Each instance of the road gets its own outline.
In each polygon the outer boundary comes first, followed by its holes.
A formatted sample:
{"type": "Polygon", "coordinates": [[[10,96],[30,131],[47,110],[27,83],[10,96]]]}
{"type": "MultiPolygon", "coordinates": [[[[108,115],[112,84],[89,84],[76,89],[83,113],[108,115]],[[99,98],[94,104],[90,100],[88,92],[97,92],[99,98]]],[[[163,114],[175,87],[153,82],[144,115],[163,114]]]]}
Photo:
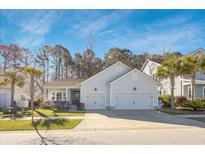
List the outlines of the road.
{"type": "Polygon", "coordinates": [[[29,144],[96,144],[98,145],[101,144],[106,145],[121,144],[125,145],[128,144],[139,145],[144,144],[148,145],[152,144],[156,145],[160,144],[171,145],[175,144],[179,145],[186,144],[205,144],[205,128],[197,128],[187,129],[163,129],[141,130],[129,130],[119,131],[115,130],[105,131],[70,131],[66,130],[52,131],[41,131],[41,133],[45,139],[45,143],[43,143],[34,131],[25,131],[17,132],[19,131],[11,132],[0,132],[0,144],[16,144],[20,145],[29,144]]]}

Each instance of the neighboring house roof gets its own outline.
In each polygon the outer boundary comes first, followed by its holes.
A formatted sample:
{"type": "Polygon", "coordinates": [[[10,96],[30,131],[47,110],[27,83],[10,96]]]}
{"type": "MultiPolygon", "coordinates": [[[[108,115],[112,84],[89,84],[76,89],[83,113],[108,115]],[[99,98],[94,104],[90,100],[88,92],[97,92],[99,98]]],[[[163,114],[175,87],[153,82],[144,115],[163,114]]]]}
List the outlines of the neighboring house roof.
{"type": "Polygon", "coordinates": [[[86,82],[90,80],[91,79],[92,79],[97,76],[100,75],[108,69],[110,69],[116,65],[120,64],[126,67],[131,70],[131,68],[125,64],[120,61],[117,62],[110,66],[101,71],[87,79],[80,83],[79,85],[81,85],[81,84],[86,82]]]}
{"type": "Polygon", "coordinates": [[[161,65],[161,62],[159,63],[155,61],[148,59],[147,58],[143,65],[141,69],[142,73],[144,69],[149,62],[156,63],[154,64],[161,65]]]}
{"type": "Polygon", "coordinates": [[[150,76],[139,70],[135,68],[125,74],[114,80],[110,82],[109,81],[109,85],[114,84],[112,83],[116,82],[125,77],[129,74],[134,71],[138,72],[143,75],[149,79],[153,81],[159,85],[161,85],[161,83],[150,76]]]}
{"type": "Polygon", "coordinates": [[[192,51],[184,55],[185,56],[192,56],[197,54],[201,54],[205,55],[205,50],[203,48],[199,48],[199,49],[192,51]]]}
{"type": "Polygon", "coordinates": [[[49,84],[45,84],[44,87],[56,87],[54,86],[60,87],[58,86],[63,87],[68,86],[69,87],[73,87],[77,86],[80,82],[84,81],[86,79],[59,79],[49,82],[47,83],[49,84]]]}

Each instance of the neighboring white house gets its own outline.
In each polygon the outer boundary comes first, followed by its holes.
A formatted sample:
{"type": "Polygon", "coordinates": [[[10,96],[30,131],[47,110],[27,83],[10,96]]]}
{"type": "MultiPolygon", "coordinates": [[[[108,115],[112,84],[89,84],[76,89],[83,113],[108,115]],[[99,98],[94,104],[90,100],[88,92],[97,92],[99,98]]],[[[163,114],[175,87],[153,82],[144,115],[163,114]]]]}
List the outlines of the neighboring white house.
{"type": "MultiPolygon", "coordinates": [[[[184,96],[190,99],[192,95],[191,92],[191,78],[188,74],[187,76],[180,76],[175,79],[175,96],[184,96]]],[[[196,75],[196,83],[194,89],[195,87],[195,92],[194,97],[197,98],[201,98],[205,99],[205,73],[201,71],[198,71],[196,75]]],[[[156,74],[157,69],[161,64],[158,63],[152,60],[147,59],[142,67],[141,71],[142,71],[148,75],[158,80],[156,74]]],[[[160,80],[161,84],[159,90],[162,95],[169,94],[170,94],[170,80],[168,79],[163,79],[165,80],[160,80]]],[[[205,50],[201,48],[184,55],[187,56],[194,56],[200,54],[205,55],[205,50]]]]}
{"type": "MultiPolygon", "coordinates": [[[[29,93],[27,91],[28,88],[27,85],[25,85],[22,87],[15,86],[14,101],[16,101],[17,108],[18,107],[29,107],[29,103],[28,98],[29,93]]],[[[11,90],[10,85],[9,85],[5,87],[1,87],[0,90],[0,108],[5,107],[7,107],[11,105],[11,90]]],[[[0,75],[0,80],[2,83],[2,79],[0,75]]],[[[1,75],[4,73],[0,70],[1,75]]]]}
{"type": "Polygon", "coordinates": [[[46,100],[51,101],[59,100],[69,102],[67,103],[72,104],[76,99],[80,99],[80,103],[84,103],[85,109],[114,109],[118,110],[123,109],[130,109],[128,110],[137,109],[153,109],[158,108],[158,92],[157,88],[160,83],[155,80],[144,73],[136,69],[132,69],[127,66],[121,62],[117,62],[109,67],[87,79],[81,82],[82,79],[67,79],[54,81],[44,86],[45,90],[45,96],[46,100]]]}
{"type": "MultiPolygon", "coordinates": [[[[24,88],[21,88],[17,86],[15,87],[14,100],[15,102],[16,100],[17,107],[28,107],[29,105],[29,103],[26,94],[25,96],[24,88]]],[[[6,107],[10,106],[11,100],[11,91],[10,87],[6,86],[8,87],[0,88],[0,108],[2,107],[6,107]]]]}

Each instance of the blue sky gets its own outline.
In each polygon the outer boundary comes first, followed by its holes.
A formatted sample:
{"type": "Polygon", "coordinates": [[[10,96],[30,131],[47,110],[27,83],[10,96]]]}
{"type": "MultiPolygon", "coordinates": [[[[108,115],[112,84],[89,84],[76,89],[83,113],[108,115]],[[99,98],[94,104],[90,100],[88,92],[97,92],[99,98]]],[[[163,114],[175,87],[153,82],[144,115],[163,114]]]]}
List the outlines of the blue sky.
{"type": "Polygon", "coordinates": [[[86,40],[90,33],[92,33],[96,40],[95,47],[95,51],[98,56],[102,58],[109,48],[113,47],[128,48],[134,53],[138,54],[143,52],[158,53],[162,53],[163,49],[185,53],[201,47],[205,49],[205,10],[0,10],[0,42],[5,44],[16,43],[21,46],[29,48],[35,53],[42,46],[46,44],[50,45],[61,44],[70,50],[73,55],[76,52],[83,52],[86,47],[86,40]]]}

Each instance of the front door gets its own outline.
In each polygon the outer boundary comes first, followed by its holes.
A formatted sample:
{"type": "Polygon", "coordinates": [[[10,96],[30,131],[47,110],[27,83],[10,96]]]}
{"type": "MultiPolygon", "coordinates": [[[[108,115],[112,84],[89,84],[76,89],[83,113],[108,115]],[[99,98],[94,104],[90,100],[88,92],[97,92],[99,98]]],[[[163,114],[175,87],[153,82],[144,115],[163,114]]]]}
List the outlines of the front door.
{"type": "Polygon", "coordinates": [[[72,91],[72,103],[75,104],[80,102],[80,91],[72,91]]]}

